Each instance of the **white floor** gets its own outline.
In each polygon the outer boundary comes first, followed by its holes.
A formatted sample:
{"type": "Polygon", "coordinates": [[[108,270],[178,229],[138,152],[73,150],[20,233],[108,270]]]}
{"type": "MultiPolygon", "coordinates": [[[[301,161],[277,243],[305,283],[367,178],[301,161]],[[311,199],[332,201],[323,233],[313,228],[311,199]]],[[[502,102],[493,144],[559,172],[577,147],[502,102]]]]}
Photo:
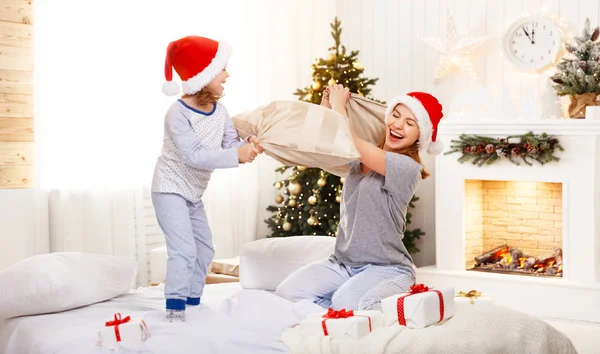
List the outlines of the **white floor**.
{"type": "Polygon", "coordinates": [[[600,353],[600,323],[582,322],[570,321],[554,319],[545,319],[545,321],[569,337],[579,354],[596,354],[600,353]]]}

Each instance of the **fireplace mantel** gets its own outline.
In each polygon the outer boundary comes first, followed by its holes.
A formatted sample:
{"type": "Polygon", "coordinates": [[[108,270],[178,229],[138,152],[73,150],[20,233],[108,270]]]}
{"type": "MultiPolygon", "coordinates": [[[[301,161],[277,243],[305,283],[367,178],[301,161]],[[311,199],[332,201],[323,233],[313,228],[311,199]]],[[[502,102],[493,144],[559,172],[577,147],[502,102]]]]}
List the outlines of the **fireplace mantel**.
{"type": "Polygon", "coordinates": [[[439,130],[438,134],[453,135],[467,134],[512,135],[524,134],[530,131],[537,133],[545,132],[551,135],[561,135],[600,136],[600,121],[596,121],[581,119],[521,120],[480,120],[476,121],[470,120],[442,120],[439,125],[439,130]]]}
{"type": "Polygon", "coordinates": [[[442,153],[436,157],[434,174],[435,180],[436,266],[418,268],[417,281],[436,287],[453,286],[457,292],[475,289],[491,295],[499,304],[536,315],[569,319],[600,322],[600,121],[593,121],[577,119],[558,119],[554,120],[511,120],[497,121],[491,120],[473,121],[449,120],[440,124],[437,139],[445,144],[447,152],[452,140],[458,139],[461,134],[473,134],[496,137],[524,134],[531,131],[537,134],[544,133],[558,137],[564,150],[555,154],[561,159],[542,166],[534,161],[532,167],[524,164],[517,166],[508,161],[500,161],[488,166],[478,167],[468,162],[458,163],[459,153],[446,155],[442,153]],[[564,270],[562,279],[544,279],[512,275],[465,271],[465,180],[551,182],[560,183],[562,187],[562,234],[564,270]]]}

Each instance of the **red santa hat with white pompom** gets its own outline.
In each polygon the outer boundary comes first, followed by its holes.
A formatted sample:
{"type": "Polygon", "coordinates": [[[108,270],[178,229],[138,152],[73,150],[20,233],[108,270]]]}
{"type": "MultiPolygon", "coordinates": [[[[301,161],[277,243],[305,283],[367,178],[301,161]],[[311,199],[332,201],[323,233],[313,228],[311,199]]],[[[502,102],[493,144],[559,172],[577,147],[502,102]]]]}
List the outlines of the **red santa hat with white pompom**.
{"type": "Polygon", "coordinates": [[[419,144],[420,150],[432,155],[437,155],[442,152],[444,147],[442,141],[436,141],[437,137],[438,125],[443,115],[442,110],[442,106],[436,98],[428,93],[420,92],[412,92],[407,94],[398,96],[388,103],[386,114],[386,121],[390,117],[393,111],[398,104],[403,104],[410,109],[417,120],[420,129],[419,144]]]}
{"type": "Polygon", "coordinates": [[[182,90],[184,94],[193,94],[199,91],[211,82],[226,66],[232,51],[231,46],[227,43],[222,41],[218,42],[208,38],[196,36],[188,36],[172,42],[168,45],[165,62],[165,77],[166,81],[163,85],[162,89],[163,93],[170,96],[178,94],[180,91],[179,85],[173,81],[173,68],[176,71],[182,81],[182,90]]]}

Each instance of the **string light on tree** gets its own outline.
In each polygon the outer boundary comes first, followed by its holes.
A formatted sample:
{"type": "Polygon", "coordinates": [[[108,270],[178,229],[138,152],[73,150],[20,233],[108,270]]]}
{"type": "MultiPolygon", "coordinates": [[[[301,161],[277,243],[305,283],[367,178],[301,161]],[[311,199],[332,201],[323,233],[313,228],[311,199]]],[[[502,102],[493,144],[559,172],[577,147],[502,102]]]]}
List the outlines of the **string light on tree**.
{"type": "Polygon", "coordinates": [[[465,72],[473,78],[479,81],[479,77],[477,74],[471,59],[473,52],[482,46],[487,39],[484,37],[463,37],[459,38],[454,24],[450,10],[447,10],[446,23],[446,35],[443,41],[439,38],[422,38],[425,44],[429,45],[439,53],[440,57],[435,76],[434,82],[438,82],[443,78],[450,74],[457,69],[465,72]]]}

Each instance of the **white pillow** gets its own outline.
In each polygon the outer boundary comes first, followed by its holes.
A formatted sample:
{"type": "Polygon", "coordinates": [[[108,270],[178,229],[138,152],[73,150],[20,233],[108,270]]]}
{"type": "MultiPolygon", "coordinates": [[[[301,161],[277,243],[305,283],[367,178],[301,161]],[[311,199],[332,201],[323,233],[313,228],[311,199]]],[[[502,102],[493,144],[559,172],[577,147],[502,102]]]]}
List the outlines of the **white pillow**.
{"type": "Polygon", "coordinates": [[[134,286],[137,273],[137,263],[135,259],[114,256],[69,252],[37,255],[28,258],[0,271],[0,319],[28,315],[33,315],[63,311],[107,300],[127,292],[134,286]]]}
{"type": "Polygon", "coordinates": [[[289,237],[278,237],[263,239],[251,242],[242,246],[240,257],[240,285],[244,288],[274,291],[285,278],[301,267],[309,263],[329,257],[334,252],[335,238],[328,236],[291,236],[289,237]]]}

